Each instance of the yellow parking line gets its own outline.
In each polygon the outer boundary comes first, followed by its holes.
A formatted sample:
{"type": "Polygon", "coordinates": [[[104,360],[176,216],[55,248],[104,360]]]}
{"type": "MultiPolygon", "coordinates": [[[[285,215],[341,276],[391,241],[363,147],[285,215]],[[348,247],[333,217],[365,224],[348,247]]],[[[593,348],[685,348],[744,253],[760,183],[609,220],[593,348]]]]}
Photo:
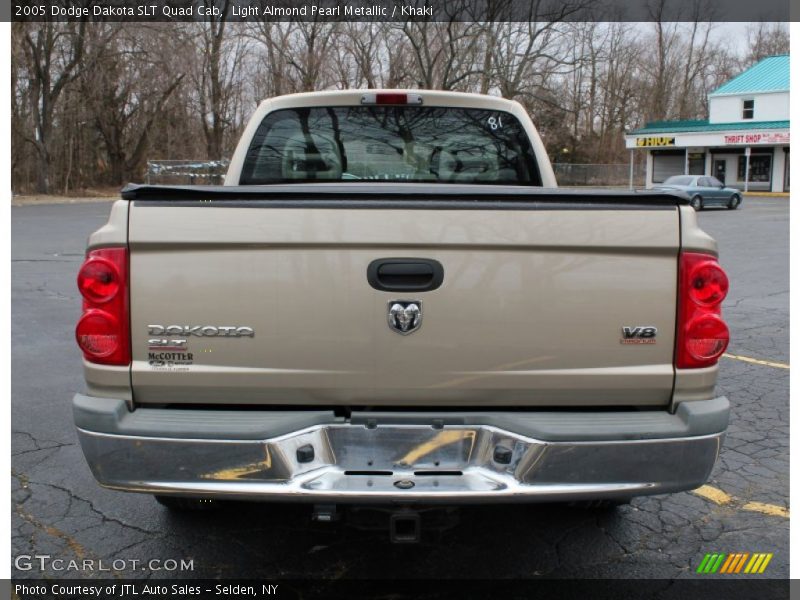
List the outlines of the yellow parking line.
{"type": "Polygon", "coordinates": [[[745,510],[763,513],[768,515],[789,518],[790,512],[788,508],[783,507],[776,505],[757,502],[747,502],[742,508],[745,510]]]}
{"type": "Polygon", "coordinates": [[[790,369],[790,365],[786,363],[771,361],[762,360],[744,356],[725,353],[723,355],[724,357],[754,364],[776,368],[786,369],[790,369]]]}
{"type": "Polygon", "coordinates": [[[719,505],[723,505],[731,503],[734,498],[721,490],[709,485],[703,485],[693,491],[693,493],[719,505]]]}
{"type": "MultiPolygon", "coordinates": [[[[731,504],[735,502],[736,498],[719,489],[709,485],[704,485],[691,491],[692,493],[721,506],[731,504]]],[[[748,502],[739,507],[743,510],[761,513],[767,515],[789,518],[790,514],[789,509],[778,505],[756,502],[748,502]]]]}

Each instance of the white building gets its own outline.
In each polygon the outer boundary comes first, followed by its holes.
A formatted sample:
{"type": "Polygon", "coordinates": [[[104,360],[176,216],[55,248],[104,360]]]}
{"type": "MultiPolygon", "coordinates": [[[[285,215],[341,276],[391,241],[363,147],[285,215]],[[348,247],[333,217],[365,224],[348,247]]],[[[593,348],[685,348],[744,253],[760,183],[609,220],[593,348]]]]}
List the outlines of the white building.
{"type": "Polygon", "coordinates": [[[626,147],[632,151],[643,150],[647,153],[646,184],[648,188],[659,184],[671,175],[684,174],[713,175],[728,186],[751,191],[789,192],[790,95],[789,86],[789,55],[767,57],[709,95],[709,119],[705,121],[674,121],[654,122],[626,134],[626,147]]]}

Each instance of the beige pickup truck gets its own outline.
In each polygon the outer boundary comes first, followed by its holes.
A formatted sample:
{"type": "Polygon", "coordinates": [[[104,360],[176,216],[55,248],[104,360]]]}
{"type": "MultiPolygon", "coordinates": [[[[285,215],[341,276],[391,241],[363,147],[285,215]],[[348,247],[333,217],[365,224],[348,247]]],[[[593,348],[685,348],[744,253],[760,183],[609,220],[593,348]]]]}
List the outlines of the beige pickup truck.
{"type": "Polygon", "coordinates": [[[87,390],[74,396],[74,417],[87,462],[100,484],[117,490],[152,493],[167,506],[192,507],[217,499],[304,501],[321,505],[348,503],[431,504],[600,500],[622,502],[634,496],[688,490],[706,481],[718,455],[729,418],[729,401],[714,394],[718,364],[730,337],[719,308],[729,288],[712,239],[699,229],[687,196],[663,192],[559,190],[539,134],[521,104],[494,97],[437,91],[363,90],[290,95],[263,101],[244,132],[222,187],[128,186],[113,206],[108,223],[92,235],[77,281],[84,300],[76,335],[82,353],[87,390]]]}

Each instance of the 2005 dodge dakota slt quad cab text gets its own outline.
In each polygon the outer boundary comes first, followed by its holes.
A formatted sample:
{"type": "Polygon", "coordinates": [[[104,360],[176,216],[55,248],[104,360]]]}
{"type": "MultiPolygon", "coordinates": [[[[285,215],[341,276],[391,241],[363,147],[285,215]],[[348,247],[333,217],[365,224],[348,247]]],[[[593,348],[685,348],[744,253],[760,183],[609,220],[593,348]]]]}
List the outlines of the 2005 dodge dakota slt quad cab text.
{"type": "Polygon", "coordinates": [[[717,260],[716,243],[698,227],[687,197],[673,192],[558,191],[546,152],[528,115],[518,103],[488,96],[427,91],[368,90],[300,94],[269,99],[257,109],[235,152],[223,187],[129,186],[113,206],[108,223],[92,235],[77,281],[84,300],[76,338],[83,352],[87,391],[74,397],[74,414],[83,451],[98,482],[113,489],[151,493],[173,506],[195,499],[299,500],[319,503],[426,503],[589,500],[623,501],[634,496],[692,489],[709,478],[728,424],[729,400],[713,395],[719,361],[730,336],[719,312],[729,284],[717,260]]]}

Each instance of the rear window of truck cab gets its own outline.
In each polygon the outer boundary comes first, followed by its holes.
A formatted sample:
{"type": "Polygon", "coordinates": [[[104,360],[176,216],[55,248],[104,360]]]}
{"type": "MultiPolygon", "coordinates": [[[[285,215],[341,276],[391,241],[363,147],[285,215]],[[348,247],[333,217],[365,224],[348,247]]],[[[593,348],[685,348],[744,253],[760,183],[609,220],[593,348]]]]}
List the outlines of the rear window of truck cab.
{"type": "Polygon", "coordinates": [[[370,181],[494,184],[541,186],[535,155],[523,126],[510,113],[489,110],[440,107],[379,106],[349,106],[284,109],[271,112],[263,119],[248,149],[239,184],[245,185],[345,181],[349,182],[370,181]]]}

